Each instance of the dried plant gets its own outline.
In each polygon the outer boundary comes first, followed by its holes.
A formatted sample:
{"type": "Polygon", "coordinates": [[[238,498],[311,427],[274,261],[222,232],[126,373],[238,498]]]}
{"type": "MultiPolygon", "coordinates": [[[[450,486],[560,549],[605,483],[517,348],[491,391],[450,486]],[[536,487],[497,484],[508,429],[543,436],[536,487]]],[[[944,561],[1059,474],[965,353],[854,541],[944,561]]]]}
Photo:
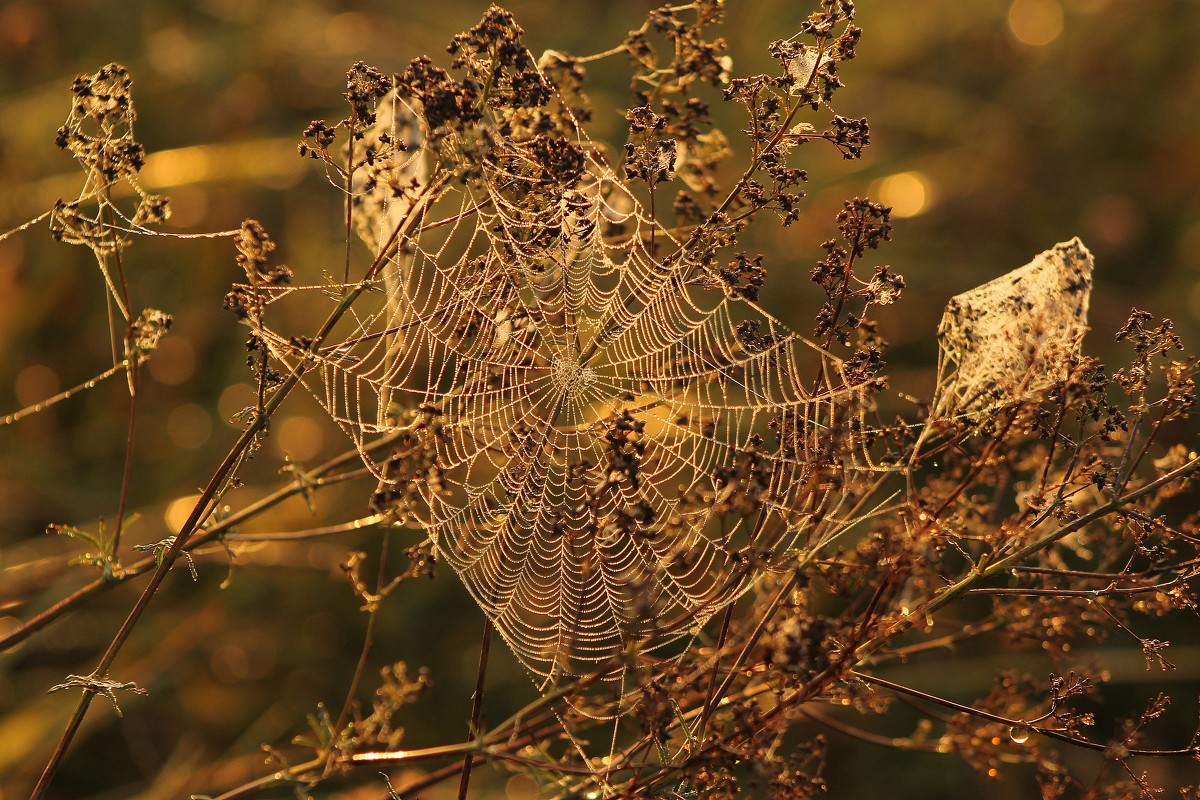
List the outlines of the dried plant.
{"type": "Polygon", "coordinates": [[[990,777],[1031,765],[1044,797],[1158,797],[1149,760],[1197,760],[1198,737],[1162,746],[1151,731],[1171,700],[1155,686],[1126,720],[1099,712],[1107,668],[1081,645],[1109,635],[1143,654],[1149,671],[1175,669],[1154,617],[1193,627],[1200,527],[1192,478],[1200,459],[1184,441],[1197,368],[1167,321],[1135,309],[1118,336],[1132,348],[1131,364],[1111,372],[1083,352],[1094,263],[1079,240],[1057,245],[1008,275],[950,300],[940,331],[939,378],[926,403],[907,406],[889,391],[875,307],[899,302],[905,280],[874,256],[893,234],[889,208],[856,196],[838,213],[810,279],[824,292],[810,335],[791,330],[759,304],[769,265],[740,245],[750,223],[789,225],[805,213],[803,153],[821,145],[857,159],[870,141],[867,120],[838,115],[832,104],[861,37],[851,0],[823,0],[794,37],[770,44],[774,74],[734,78],[724,42],[711,33],[724,11],[718,0],[658,9],[617,48],[591,57],[529,53],[514,17],[496,6],[450,44],[449,70],[421,57],[393,76],[357,62],[347,74],[347,117],[310,123],[298,149],[345,192],[346,266],[317,280],[274,261],[275,242],[257,221],[210,236],[231,238],[243,276],[223,301],[244,327],[258,398],[240,415],[242,434],[208,481],[183,527],[162,541],[123,548],[140,371],[172,320],[153,308],[134,316],[123,252],[169,216],[166,200],[141,191],[129,76],[116,64],[75,81],[72,112],[57,139],[88,172],[83,195],[48,212],[54,236],[92,249],[110,294],[114,366],[96,378],[125,373],[131,396],[126,470],[112,534],[54,527],[95,547],[83,560],[103,574],[2,637],[7,650],[111,588],[147,573],[152,577],[92,673],[52,686],[84,693],[33,794],[44,796],[94,696],[140,688],[121,679],[115,658],[171,568],[207,544],[236,545],[235,528],[283,499],[361,476],[374,481],[368,516],[322,535],[377,525],[384,548],[377,576],[363,575],[364,555],[353,552],[343,568],[371,623],[346,699],[336,716],[321,706],[292,746],[270,749],[271,771],[219,796],[240,798],[286,784],[300,796],[349,781],[398,798],[457,777],[461,799],[481,762],[527,775],[552,797],[814,797],[826,791],[826,756],[859,743],[956,756],[990,777]],[[383,671],[369,709],[358,706],[377,614],[404,580],[433,576],[437,562],[449,564],[486,616],[470,727],[463,742],[404,750],[410,711],[432,680],[400,663],[383,671]],[[313,470],[291,465],[292,483],[237,511],[225,504],[243,466],[270,433],[271,416],[297,388],[311,393],[354,443],[351,451],[313,470]],[[622,57],[633,65],[627,141],[605,145],[588,136],[587,64],[622,57]],[[488,726],[481,715],[493,629],[529,671],[538,693],[516,716],[488,726]],[[963,697],[903,680],[897,665],[924,662],[944,671],[965,649],[995,655],[996,681],[985,697],[963,697]],[[713,128],[706,97],[719,95],[745,112],[745,140],[713,128]],[[389,533],[402,526],[424,532],[402,574],[387,572],[389,533]],[[292,331],[277,310],[294,303],[322,315],[315,329],[292,331]],[[1006,655],[1032,650],[1046,661],[1039,677],[1006,666],[1006,655]],[[417,779],[377,773],[435,759],[447,766],[417,779]],[[123,212],[112,189],[130,185],[138,206],[123,212]]]}

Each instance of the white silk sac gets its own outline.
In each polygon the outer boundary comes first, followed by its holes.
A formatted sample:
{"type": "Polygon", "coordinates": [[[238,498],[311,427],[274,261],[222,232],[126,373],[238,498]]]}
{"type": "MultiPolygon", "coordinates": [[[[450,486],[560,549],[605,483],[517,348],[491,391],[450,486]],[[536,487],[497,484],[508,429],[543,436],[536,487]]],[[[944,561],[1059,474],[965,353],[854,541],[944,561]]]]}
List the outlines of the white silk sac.
{"type": "Polygon", "coordinates": [[[1093,257],[1077,237],[1037,255],[1031,263],[950,300],[939,328],[939,383],[933,413],[943,418],[958,414],[972,419],[1010,403],[1036,398],[1065,377],[1071,360],[1077,356],[1087,327],[1087,316],[1092,285],[1093,257]]]}

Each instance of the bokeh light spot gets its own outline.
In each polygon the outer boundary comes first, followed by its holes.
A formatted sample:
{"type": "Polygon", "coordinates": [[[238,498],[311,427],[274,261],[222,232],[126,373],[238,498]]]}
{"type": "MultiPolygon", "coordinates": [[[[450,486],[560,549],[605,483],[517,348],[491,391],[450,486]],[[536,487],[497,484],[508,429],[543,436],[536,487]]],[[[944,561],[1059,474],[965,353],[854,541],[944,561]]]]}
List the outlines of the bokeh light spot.
{"type": "Polygon", "coordinates": [[[1142,218],[1134,201],[1125,195],[1107,194],[1094,199],[1083,213],[1081,221],[1089,241],[1097,241],[1114,248],[1122,248],[1133,244],[1143,230],[1142,218]]]}
{"type": "Polygon", "coordinates": [[[1192,271],[1200,272],[1200,219],[1196,219],[1187,228],[1180,237],[1177,252],[1178,261],[1192,271]]]}
{"type": "Polygon", "coordinates": [[[17,399],[21,406],[31,406],[39,403],[55,395],[61,391],[61,384],[58,374],[48,366],[36,364],[27,367],[18,374],[15,381],[15,391],[17,399]]]}
{"type": "Polygon", "coordinates": [[[199,77],[203,71],[206,54],[193,33],[183,26],[172,26],[156,31],[148,37],[146,58],[150,65],[163,74],[184,82],[190,82],[199,77]]]}
{"type": "Polygon", "coordinates": [[[1105,10],[1110,4],[1112,0],[1066,0],[1066,6],[1073,12],[1088,14],[1093,14],[1105,10]]]}
{"type": "MultiPolygon", "coordinates": [[[[23,258],[24,248],[20,238],[11,237],[0,241],[0,290],[7,290],[9,286],[15,284],[17,279],[17,272],[23,258]]],[[[13,291],[7,291],[0,296],[0,312],[4,311],[9,304],[16,301],[17,293],[13,291]]]]}
{"type": "Polygon", "coordinates": [[[507,800],[535,800],[539,795],[539,786],[530,776],[518,774],[510,778],[507,782],[505,788],[505,793],[507,800]]]}
{"type": "Polygon", "coordinates": [[[362,14],[355,12],[346,12],[333,17],[324,27],[324,35],[326,43],[330,49],[337,53],[346,54],[354,54],[369,48],[373,37],[373,32],[370,20],[362,14]]]}
{"type": "Polygon", "coordinates": [[[187,449],[197,449],[203,446],[210,438],[212,429],[212,422],[209,413],[202,407],[196,404],[191,403],[178,406],[170,412],[167,423],[168,436],[174,445],[187,449]]]}
{"type": "Polygon", "coordinates": [[[181,497],[169,503],[164,513],[163,520],[172,534],[177,533],[182,529],[200,496],[196,494],[181,497]]]}
{"type": "Polygon", "coordinates": [[[276,444],[279,450],[298,461],[305,461],[313,458],[319,454],[324,444],[324,433],[321,427],[310,417],[298,415],[286,418],[276,429],[276,444]]]}
{"type": "Polygon", "coordinates": [[[40,36],[44,37],[49,15],[35,3],[22,1],[10,3],[0,13],[0,40],[19,48],[28,45],[40,36]]]}
{"type": "Polygon", "coordinates": [[[21,620],[14,616],[0,616],[0,636],[7,635],[21,625],[21,620]]]}
{"type": "Polygon", "coordinates": [[[275,645],[270,637],[254,631],[241,631],[230,636],[211,653],[210,664],[214,677],[223,682],[232,683],[259,680],[270,674],[275,668],[277,661],[277,653],[275,645]]]}
{"type": "Polygon", "coordinates": [[[1044,46],[1054,41],[1062,33],[1064,21],[1063,8],[1057,0],[1014,0],[1009,9],[1007,19],[1012,36],[1022,43],[1033,46],[1044,46]]]}
{"type": "Polygon", "coordinates": [[[335,569],[347,559],[344,547],[325,542],[319,542],[311,545],[307,552],[307,563],[316,570],[331,571],[335,569]]]}
{"type": "Polygon", "coordinates": [[[924,173],[916,171],[909,171],[888,176],[877,182],[870,192],[884,205],[891,207],[893,216],[900,217],[913,217],[928,209],[932,198],[932,183],[924,173]]]}
{"type": "Polygon", "coordinates": [[[234,420],[234,416],[239,414],[246,409],[255,407],[257,400],[257,393],[254,388],[248,384],[238,383],[229,386],[223,390],[218,401],[218,410],[221,418],[234,427],[244,427],[242,421],[234,420]]]}
{"type": "Polygon", "coordinates": [[[196,361],[195,349],[185,338],[169,336],[162,339],[148,363],[149,372],[158,382],[169,385],[183,384],[194,372],[196,361]]]}
{"type": "Polygon", "coordinates": [[[199,226],[205,221],[208,211],[208,197],[205,192],[192,186],[181,185],[172,187],[170,195],[171,207],[171,223],[174,228],[190,228],[199,226]]]}

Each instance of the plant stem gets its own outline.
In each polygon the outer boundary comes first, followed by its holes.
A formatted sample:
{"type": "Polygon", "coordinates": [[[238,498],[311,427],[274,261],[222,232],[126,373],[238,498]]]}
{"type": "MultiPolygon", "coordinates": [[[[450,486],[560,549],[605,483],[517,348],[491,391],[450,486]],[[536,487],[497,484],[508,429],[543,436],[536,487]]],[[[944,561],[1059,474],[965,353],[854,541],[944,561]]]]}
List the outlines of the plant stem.
{"type": "MultiPolygon", "coordinates": [[[[479,741],[479,729],[484,695],[486,671],[487,667],[492,629],[492,625],[489,619],[485,617],[482,636],[475,691],[473,695],[471,717],[469,733],[469,741],[474,742],[479,741]]],[[[465,800],[471,777],[474,759],[469,754],[463,761],[458,793],[458,800],[465,800]]]]}

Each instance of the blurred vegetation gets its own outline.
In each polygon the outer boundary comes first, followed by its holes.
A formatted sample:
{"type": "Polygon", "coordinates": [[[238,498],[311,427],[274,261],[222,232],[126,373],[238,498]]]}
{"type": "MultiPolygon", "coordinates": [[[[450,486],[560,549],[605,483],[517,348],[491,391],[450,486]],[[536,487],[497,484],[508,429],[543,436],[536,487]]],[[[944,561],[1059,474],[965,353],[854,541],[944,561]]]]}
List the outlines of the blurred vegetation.
{"type": "MultiPolygon", "coordinates": [[[[1097,256],[1089,352],[1103,356],[1132,305],[1173,317],[1185,342],[1194,345],[1200,333],[1200,64],[1194,53],[1200,7],[1194,0],[925,0],[915,3],[862,0],[860,57],[843,73],[842,112],[871,119],[872,144],[861,161],[844,163],[822,150],[808,153],[808,210],[795,226],[764,231],[755,243],[771,267],[765,303],[802,331],[821,302],[807,275],[843,199],[863,194],[896,207],[897,227],[887,257],[908,283],[904,300],[881,315],[895,387],[921,398],[932,392],[936,325],[947,298],[1007,271],[1078,233],[1097,256]]],[[[422,52],[441,58],[449,37],[477,20],[486,3],[471,1],[195,0],[191,2],[18,0],[0,6],[0,230],[6,230],[78,191],[77,168],[52,145],[73,76],[119,60],[135,76],[139,137],[151,154],[142,178],[147,188],[173,198],[172,231],[225,230],[249,216],[262,221],[304,283],[342,260],[341,195],[294,150],[301,129],[313,118],[337,115],[347,67],[358,58],[391,73],[422,52]]],[[[303,545],[259,544],[239,551],[228,590],[217,591],[230,566],[222,549],[198,557],[199,582],[175,572],[122,656],[121,677],[150,689],[149,697],[123,697],[124,719],[101,710],[90,715],[53,791],[56,797],[175,797],[248,779],[263,771],[260,743],[289,741],[319,702],[340,705],[358,652],[366,617],[337,566],[353,548],[377,550],[376,537],[364,532],[303,545]]],[[[220,302],[237,273],[227,241],[144,242],[129,251],[135,297],[175,315],[175,326],[151,363],[132,493],[134,543],[162,540],[237,433],[229,418],[252,394],[241,329],[220,302]]],[[[0,570],[22,563],[0,581],[0,633],[93,576],[59,571],[63,542],[43,533],[48,522],[90,526],[114,514],[125,432],[124,381],[118,378],[0,431],[0,570]]],[[[89,251],[52,242],[44,224],[0,243],[0,412],[7,413],[86,380],[111,365],[102,288],[89,251]]],[[[39,696],[67,673],[86,671],[137,595],[126,585],[0,658],[0,799],[24,796],[64,724],[72,701],[62,695],[39,696]]],[[[457,740],[465,730],[481,616],[448,570],[432,583],[409,583],[382,615],[372,668],[400,660],[432,669],[436,687],[410,717],[410,746],[457,740]]],[[[948,769],[936,757],[861,749],[847,751],[837,768],[854,774],[862,796],[919,797],[1025,797],[1030,787],[988,782],[957,763],[948,769]],[[929,764],[911,790],[889,782],[887,757],[929,764]]],[[[529,47],[588,54],[616,45],[652,6],[630,0],[507,3],[524,27],[529,47]]],[[[237,507],[280,485],[285,454],[303,469],[349,448],[313,402],[296,397],[230,502],[237,507]]],[[[739,75],[767,68],[766,43],[794,32],[809,4],[777,0],[731,1],[725,30],[739,75]]],[[[299,498],[257,521],[255,531],[312,527],[364,517],[369,486],[361,482],[318,496],[315,516],[299,498]]],[[[488,712],[499,718],[533,696],[534,688],[507,652],[494,652],[488,712]]],[[[612,58],[590,66],[588,90],[597,108],[622,108],[628,87],[627,64],[612,58]]],[[[516,800],[533,797],[528,782],[482,774],[475,791],[516,800]]],[[[600,114],[593,135],[609,142],[622,134],[622,117],[600,114]]],[[[981,690],[989,671],[955,667],[964,692],[981,690]]],[[[1175,676],[1195,685],[1200,659],[1193,658],[1175,676]]],[[[736,128],[737,118],[718,112],[718,127],[736,128]]]]}

